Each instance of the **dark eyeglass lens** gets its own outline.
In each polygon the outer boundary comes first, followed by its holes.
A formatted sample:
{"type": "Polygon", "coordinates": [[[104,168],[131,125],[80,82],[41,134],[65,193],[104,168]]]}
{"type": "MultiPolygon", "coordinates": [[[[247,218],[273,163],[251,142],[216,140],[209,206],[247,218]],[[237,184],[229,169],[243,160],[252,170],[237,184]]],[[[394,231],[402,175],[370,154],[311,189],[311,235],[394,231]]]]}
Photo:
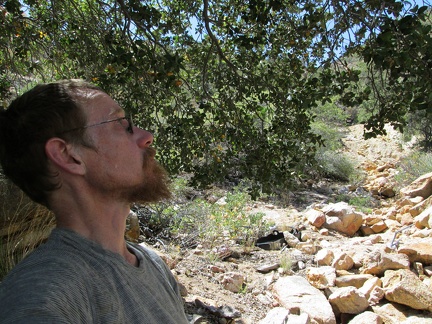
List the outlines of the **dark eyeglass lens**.
{"type": "Polygon", "coordinates": [[[132,134],[133,134],[133,130],[134,124],[131,116],[127,116],[125,119],[127,120],[128,124],[128,126],[127,131],[132,134]]]}

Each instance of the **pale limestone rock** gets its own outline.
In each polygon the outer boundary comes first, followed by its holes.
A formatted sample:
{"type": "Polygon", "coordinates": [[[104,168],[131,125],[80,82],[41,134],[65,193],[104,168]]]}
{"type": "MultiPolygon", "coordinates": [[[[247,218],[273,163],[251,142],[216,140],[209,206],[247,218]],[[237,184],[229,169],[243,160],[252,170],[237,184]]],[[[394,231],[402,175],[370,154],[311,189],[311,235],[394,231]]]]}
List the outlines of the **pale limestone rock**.
{"type": "Polygon", "coordinates": [[[323,211],[326,215],[326,222],[322,225],[327,228],[335,230],[348,235],[349,236],[353,236],[360,228],[363,222],[363,214],[355,211],[351,206],[344,202],[340,202],[338,203],[326,205],[323,209],[323,211]]]}
{"type": "Polygon", "coordinates": [[[427,238],[432,237],[432,229],[427,228],[423,228],[425,229],[418,230],[414,232],[411,236],[413,237],[422,238],[427,238]]]}
{"type": "Polygon", "coordinates": [[[351,321],[350,319],[349,324],[382,324],[384,323],[381,317],[373,312],[369,311],[367,311],[355,316],[351,321]]]}
{"type": "Polygon", "coordinates": [[[385,293],[384,289],[378,286],[375,286],[370,293],[369,297],[368,298],[369,305],[376,305],[384,298],[385,294],[385,293]]]}
{"type": "Polygon", "coordinates": [[[398,270],[390,270],[386,271],[382,280],[385,293],[385,298],[390,301],[409,306],[414,309],[425,310],[432,311],[432,292],[412,271],[405,269],[398,270]]]}
{"type": "Polygon", "coordinates": [[[380,220],[380,221],[372,225],[371,226],[371,230],[375,233],[381,233],[388,229],[387,225],[386,224],[383,220],[380,220]]]}
{"type": "Polygon", "coordinates": [[[421,176],[415,180],[408,186],[400,190],[400,194],[403,196],[407,196],[412,197],[420,196],[426,199],[427,198],[432,195],[432,172],[421,176]]]}
{"type": "Polygon", "coordinates": [[[432,243],[424,242],[418,242],[420,243],[406,244],[399,248],[398,252],[404,254],[408,256],[410,262],[420,262],[427,265],[432,263],[432,243]]]}
{"type": "Polygon", "coordinates": [[[374,214],[368,214],[370,215],[365,215],[363,218],[364,224],[369,225],[373,225],[381,221],[382,221],[382,217],[374,214]]]}
{"type": "Polygon", "coordinates": [[[267,296],[263,294],[258,294],[256,297],[261,304],[266,305],[270,305],[272,304],[272,300],[267,296]]]}
{"type": "Polygon", "coordinates": [[[372,306],[372,309],[374,313],[380,316],[383,320],[385,324],[400,324],[404,322],[407,318],[403,312],[399,310],[399,307],[394,307],[396,306],[390,303],[386,303],[388,304],[372,306]]]}
{"type": "Polygon", "coordinates": [[[336,254],[333,260],[332,266],[337,270],[349,270],[353,267],[354,263],[354,262],[351,256],[346,253],[341,253],[337,255],[336,254]]]}
{"type": "MultiPolygon", "coordinates": [[[[421,199],[410,209],[410,212],[412,215],[414,217],[418,215],[424,210],[428,207],[432,205],[432,196],[431,196],[426,199],[423,199],[423,197],[416,197],[421,199]]],[[[413,199],[415,199],[414,197],[413,199]]]]}
{"type": "Polygon", "coordinates": [[[356,288],[359,288],[363,286],[365,282],[369,280],[369,279],[376,278],[372,275],[368,274],[351,274],[347,275],[344,275],[336,278],[334,284],[338,287],[345,287],[352,286],[356,288]]]}
{"type": "Polygon", "coordinates": [[[405,226],[410,225],[414,223],[414,219],[410,213],[409,212],[405,212],[405,213],[398,214],[396,217],[396,220],[403,226],[405,226]]]}
{"type": "Polygon", "coordinates": [[[288,319],[289,311],[286,309],[282,307],[275,307],[268,312],[265,318],[259,321],[258,324],[283,324],[287,323],[288,319]]]}
{"type": "Polygon", "coordinates": [[[382,282],[379,278],[372,276],[364,282],[362,286],[359,288],[360,292],[362,292],[369,301],[369,297],[370,299],[371,294],[375,287],[379,287],[380,289],[382,286],[382,282]]]}
{"type": "Polygon", "coordinates": [[[296,246],[296,248],[303,252],[305,254],[313,255],[314,254],[317,252],[318,248],[313,242],[299,242],[296,246]]]}
{"type": "Polygon", "coordinates": [[[126,220],[126,225],[125,236],[126,240],[137,243],[140,235],[140,229],[138,215],[134,212],[131,210],[126,220]]]}
{"type": "Polygon", "coordinates": [[[382,304],[371,307],[375,314],[377,314],[383,319],[385,324],[432,324],[432,319],[430,314],[421,314],[417,311],[410,309],[405,306],[397,304],[387,303],[388,304],[382,304]]]}
{"type": "Polygon", "coordinates": [[[287,324],[311,324],[311,321],[309,315],[305,313],[303,313],[298,315],[296,314],[289,314],[287,324]]]}
{"type": "Polygon", "coordinates": [[[398,209],[394,206],[392,206],[389,208],[384,212],[383,213],[383,219],[395,219],[396,214],[398,213],[398,209]]]}
{"type": "Polygon", "coordinates": [[[432,211],[432,206],[430,206],[419,214],[419,215],[414,218],[414,223],[416,227],[420,229],[427,228],[431,228],[429,221],[431,217],[432,211]]]}
{"type": "Polygon", "coordinates": [[[321,228],[319,231],[320,235],[326,236],[329,235],[329,230],[325,228],[321,228]]]}
{"type": "Polygon", "coordinates": [[[362,225],[360,228],[360,230],[363,236],[368,236],[376,233],[372,230],[371,226],[367,225],[362,225]]]}
{"type": "Polygon", "coordinates": [[[395,196],[396,194],[393,188],[394,187],[388,186],[380,189],[379,194],[384,197],[389,198],[391,198],[395,196]]]}
{"type": "Polygon", "coordinates": [[[386,225],[390,230],[395,231],[398,229],[400,229],[401,225],[398,221],[391,219],[385,219],[384,221],[386,225]]]}
{"type": "Polygon", "coordinates": [[[336,320],[331,306],[322,292],[313,286],[304,278],[300,276],[291,276],[287,277],[283,277],[277,280],[273,286],[274,292],[281,305],[289,310],[298,310],[298,314],[307,313],[313,324],[313,321],[320,324],[336,324],[336,320]]]}
{"type": "Polygon", "coordinates": [[[306,277],[310,284],[311,284],[316,288],[320,289],[324,289],[335,285],[336,273],[334,268],[330,266],[322,266],[324,267],[319,267],[317,268],[313,267],[307,268],[306,273],[306,277]]]}
{"type": "Polygon", "coordinates": [[[424,266],[424,271],[427,276],[431,277],[432,275],[432,266],[426,266],[425,268],[424,266]]]}
{"type": "Polygon", "coordinates": [[[311,241],[313,238],[311,231],[302,231],[300,236],[300,240],[303,242],[311,241]]]}
{"type": "Polygon", "coordinates": [[[224,288],[232,292],[237,293],[243,288],[243,285],[245,281],[245,279],[243,275],[239,273],[235,272],[228,272],[221,275],[220,281],[224,288]]]}
{"type": "Polygon", "coordinates": [[[295,248],[300,242],[300,240],[294,235],[288,231],[284,231],[283,233],[284,237],[285,240],[288,246],[288,247],[295,248]]]}
{"type": "Polygon", "coordinates": [[[344,287],[338,289],[330,295],[328,299],[332,306],[336,308],[339,312],[343,313],[354,314],[358,314],[364,311],[369,307],[369,303],[364,294],[360,292],[357,288],[353,287],[344,287]]]}
{"type": "Polygon", "coordinates": [[[318,228],[320,228],[324,223],[326,218],[324,213],[321,211],[314,209],[310,209],[306,211],[305,216],[310,224],[318,228]]]}
{"type": "Polygon", "coordinates": [[[375,250],[368,254],[363,260],[363,265],[360,272],[367,274],[382,275],[386,270],[405,269],[409,269],[410,263],[407,255],[403,254],[396,254],[388,253],[379,250],[375,250]]]}
{"type": "Polygon", "coordinates": [[[317,264],[321,266],[326,265],[331,265],[332,262],[334,257],[334,254],[332,250],[324,248],[320,250],[315,254],[314,259],[317,264]]]}

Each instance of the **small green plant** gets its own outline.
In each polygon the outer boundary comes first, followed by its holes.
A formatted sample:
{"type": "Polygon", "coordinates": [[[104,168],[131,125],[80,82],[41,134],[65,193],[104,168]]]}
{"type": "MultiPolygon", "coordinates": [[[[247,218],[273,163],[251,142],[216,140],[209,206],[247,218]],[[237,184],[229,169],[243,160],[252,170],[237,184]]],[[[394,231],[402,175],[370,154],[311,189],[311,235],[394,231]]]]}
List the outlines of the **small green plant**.
{"type": "Polygon", "coordinates": [[[358,208],[361,212],[367,213],[371,213],[373,207],[376,207],[376,203],[372,197],[370,196],[363,196],[365,197],[359,196],[354,196],[356,197],[351,197],[348,202],[351,205],[358,208]]]}
{"type": "Polygon", "coordinates": [[[284,273],[288,273],[291,271],[293,262],[290,256],[286,254],[284,254],[281,256],[280,263],[280,267],[282,268],[283,272],[284,273]]]}
{"type": "Polygon", "coordinates": [[[248,292],[248,288],[246,284],[243,284],[238,293],[244,295],[248,292]]]}

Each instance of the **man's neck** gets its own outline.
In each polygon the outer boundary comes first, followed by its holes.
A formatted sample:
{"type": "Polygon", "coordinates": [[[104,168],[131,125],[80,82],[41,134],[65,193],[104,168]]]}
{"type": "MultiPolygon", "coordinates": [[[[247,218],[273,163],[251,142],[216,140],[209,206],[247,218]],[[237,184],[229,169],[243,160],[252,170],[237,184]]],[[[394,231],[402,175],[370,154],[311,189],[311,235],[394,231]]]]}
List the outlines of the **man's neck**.
{"type": "Polygon", "coordinates": [[[137,260],[134,254],[128,251],[124,237],[126,223],[126,219],[130,211],[128,203],[105,202],[101,202],[94,198],[92,199],[63,199],[52,208],[57,220],[57,227],[69,229],[99,244],[104,248],[120,255],[128,262],[136,266],[137,260]]]}

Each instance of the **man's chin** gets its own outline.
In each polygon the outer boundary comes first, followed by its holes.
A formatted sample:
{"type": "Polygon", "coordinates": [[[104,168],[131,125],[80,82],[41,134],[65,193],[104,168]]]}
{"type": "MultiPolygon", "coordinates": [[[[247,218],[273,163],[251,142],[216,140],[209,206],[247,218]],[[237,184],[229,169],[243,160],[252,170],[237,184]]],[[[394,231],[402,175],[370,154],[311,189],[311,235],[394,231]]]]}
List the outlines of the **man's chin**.
{"type": "Polygon", "coordinates": [[[130,190],[128,197],[129,202],[134,203],[151,203],[158,202],[163,200],[170,199],[172,196],[171,192],[169,188],[169,179],[168,174],[164,168],[158,163],[155,160],[152,169],[151,174],[144,179],[143,183],[139,186],[135,188],[130,190]]]}

